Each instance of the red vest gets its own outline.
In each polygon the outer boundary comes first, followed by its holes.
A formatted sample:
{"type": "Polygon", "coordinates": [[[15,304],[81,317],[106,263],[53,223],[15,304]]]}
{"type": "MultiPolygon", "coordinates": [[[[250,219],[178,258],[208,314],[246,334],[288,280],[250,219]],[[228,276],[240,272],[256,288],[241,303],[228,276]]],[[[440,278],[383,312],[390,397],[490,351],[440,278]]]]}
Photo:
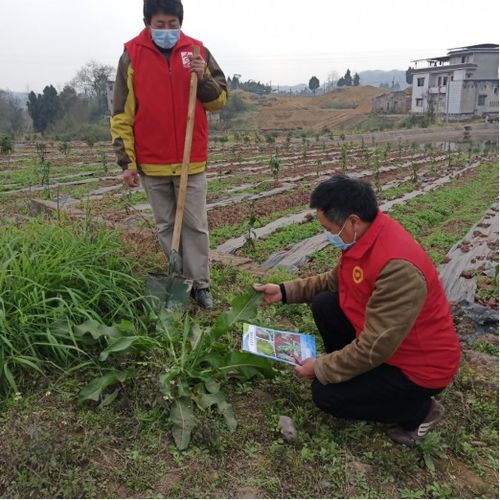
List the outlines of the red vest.
{"type": "MultiPolygon", "coordinates": [[[[135,147],[138,164],[156,164],[165,165],[182,163],[187,119],[188,100],[190,83],[190,75],[188,55],[192,53],[192,45],[200,45],[200,55],[205,59],[205,51],[201,42],[188,37],[182,33],[170,56],[170,64],[166,61],[165,57],[153,43],[147,27],[135,38],[125,44],[125,49],[129,55],[134,73],[133,81],[136,106],[134,128],[135,147]]],[[[191,162],[203,162],[207,160],[208,138],[208,126],[206,114],[201,102],[197,99],[191,155],[191,162]]]]}
{"type": "Polygon", "coordinates": [[[361,335],[365,322],[366,307],[371,296],[379,273],[390,260],[397,259],[406,260],[419,269],[426,281],[428,294],[422,309],[409,333],[392,356],[385,362],[401,369],[409,379],[421,386],[428,388],[442,388],[448,385],[458,368],[460,357],[460,346],[453,324],[448,302],[436,270],[432,262],[421,247],[399,223],[379,211],[378,215],[359,241],[349,249],[342,253],[339,269],[339,292],[341,308],[355,328],[356,336],[361,335]]]}

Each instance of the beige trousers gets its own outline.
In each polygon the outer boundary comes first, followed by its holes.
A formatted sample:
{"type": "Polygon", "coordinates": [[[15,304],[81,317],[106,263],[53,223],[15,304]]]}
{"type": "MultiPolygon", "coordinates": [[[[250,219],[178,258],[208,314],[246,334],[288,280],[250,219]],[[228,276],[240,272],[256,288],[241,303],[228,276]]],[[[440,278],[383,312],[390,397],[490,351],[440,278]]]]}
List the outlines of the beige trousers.
{"type": "MultiPolygon", "coordinates": [[[[193,288],[198,289],[209,288],[209,246],[208,225],[206,204],[207,188],[207,182],[205,173],[199,174],[189,175],[188,180],[185,207],[179,252],[182,262],[182,273],[185,277],[193,280],[193,288]]],[[[159,237],[160,244],[167,257],[170,252],[175,218],[180,176],[150,176],[141,174],[141,180],[152,208],[159,237]]]]}

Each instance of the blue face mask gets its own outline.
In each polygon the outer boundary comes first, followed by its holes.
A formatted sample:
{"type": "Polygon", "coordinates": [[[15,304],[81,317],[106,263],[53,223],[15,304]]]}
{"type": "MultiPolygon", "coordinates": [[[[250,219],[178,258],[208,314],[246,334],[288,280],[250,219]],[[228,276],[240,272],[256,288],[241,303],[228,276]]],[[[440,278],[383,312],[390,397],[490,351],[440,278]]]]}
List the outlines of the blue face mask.
{"type": "Polygon", "coordinates": [[[165,49],[170,49],[174,47],[180,37],[180,29],[155,29],[151,28],[151,32],[152,38],[155,44],[159,47],[165,49]]]}
{"type": "Polygon", "coordinates": [[[326,238],[330,244],[339,249],[343,251],[349,249],[356,241],[356,233],[354,239],[351,243],[345,243],[340,236],[340,235],[344,228],[347,222],[347,219],[339,232],[333,235],[331,232],[326,232],[326,238]]]}

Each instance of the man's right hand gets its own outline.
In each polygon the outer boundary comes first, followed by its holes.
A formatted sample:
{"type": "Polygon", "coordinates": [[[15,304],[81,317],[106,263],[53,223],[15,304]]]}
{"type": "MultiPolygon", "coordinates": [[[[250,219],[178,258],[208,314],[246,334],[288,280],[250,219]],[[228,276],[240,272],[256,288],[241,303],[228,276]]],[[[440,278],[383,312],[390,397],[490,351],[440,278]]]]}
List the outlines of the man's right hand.
{"type": "Polygon", "coordinates": [[[281,290],[279,285],[275,284],[268,284],[264,285],[254,285],[254,289],[258,292],[262,292],[264,295],[263,299],[265,305],[269,305],[273,303],[278,302],[282,300],[282,295],[281,290]]]}
{"type": "Polygon", "coordinates": [[[130,188],[137,187],[140,185],[139,179],[139,175],[137,169],[128,169],[123,171],[122,177],[124,181],[130,188]]]}

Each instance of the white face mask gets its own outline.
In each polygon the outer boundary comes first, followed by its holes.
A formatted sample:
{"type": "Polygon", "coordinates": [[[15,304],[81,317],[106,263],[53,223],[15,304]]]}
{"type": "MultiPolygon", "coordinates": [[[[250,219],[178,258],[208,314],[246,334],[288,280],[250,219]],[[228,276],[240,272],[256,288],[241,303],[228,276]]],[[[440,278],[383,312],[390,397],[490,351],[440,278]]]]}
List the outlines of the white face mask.
{"type": "Polygon", "coordinates": [[[180,37],[180,29],[157,29],[151,28],[151,35],[153,40],[155,44],[161,48],[165,49],[169,49],[174,47],[180,37]]]}
{"type": "Polygon", "coordinates": [[[343,225],[341,229],[338,233],[334,234],[330,232],[326,231],[326,237],[329,242],[335,247],[341,250],[346,250],[356,243],[356,233],[353,240],[351,243],[345,243],[340,235],[344,228],[347,222],[347,219],[343,225]]]}

